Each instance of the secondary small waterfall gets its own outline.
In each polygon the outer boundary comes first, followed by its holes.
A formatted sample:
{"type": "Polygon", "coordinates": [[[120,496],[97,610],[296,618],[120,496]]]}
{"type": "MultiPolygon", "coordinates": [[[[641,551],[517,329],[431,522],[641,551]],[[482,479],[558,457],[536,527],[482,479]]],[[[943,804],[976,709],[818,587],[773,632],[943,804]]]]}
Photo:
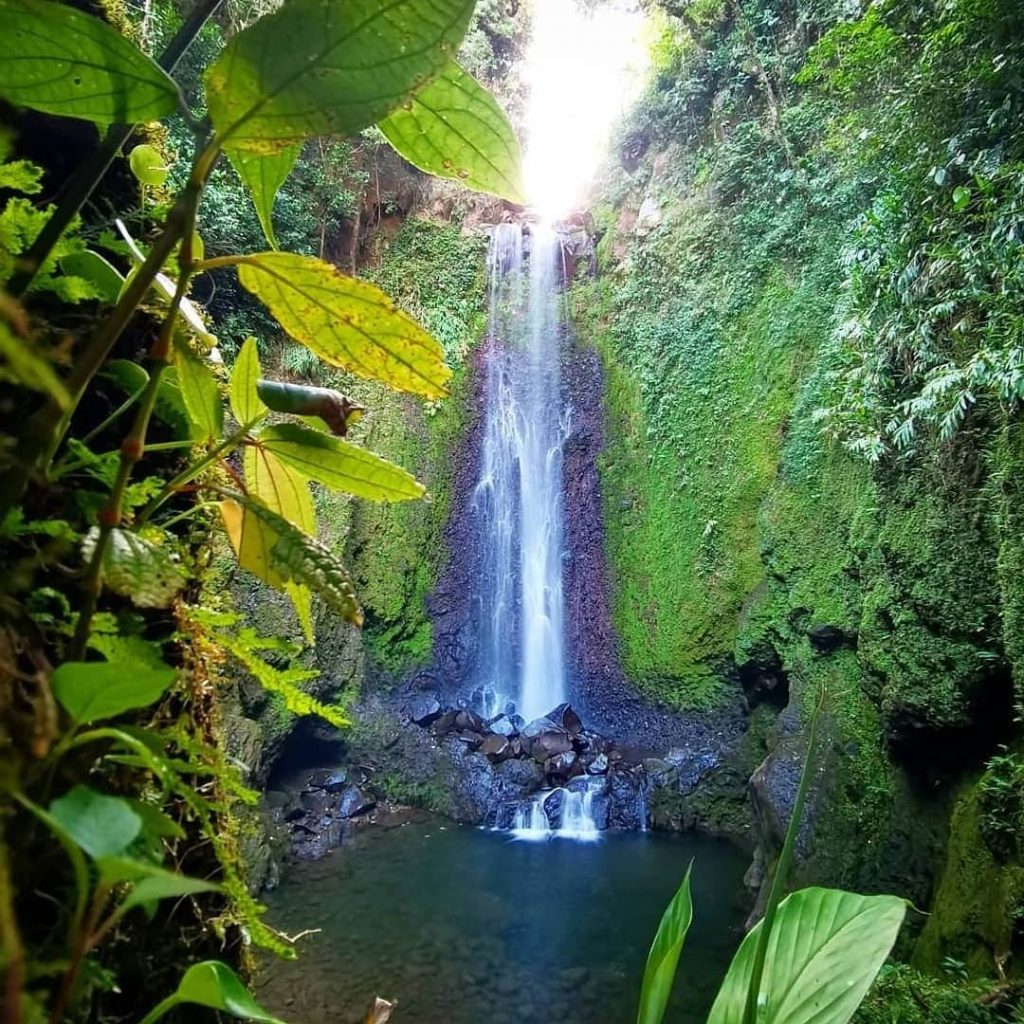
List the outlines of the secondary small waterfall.
{"type": "Polygon", "coordinates": [[[603,836],[596,817],[596,801],[605,784],[603,779],[589,779],[583,776],[568,787],[542,791],[517,809],[512,825],[512,836],[518,840],[535,841],[559,838],[581,841],[597,841],[603,836]]]}
{"type": "Polygon", "coordinates": [[[484,556],[476,585],[480,638],[476,692],[482,713],[493,714],[513,708],[527,720],[536,719],[566,699],[563,623],[562,558],[562,449],[570,424],[560,385],[558,271],[562,253],[556,233],[546,228],[533,229],[527,254],[522,226],[504,223],[495,227],[489,251],[490,316],[486,355],[486,406],[481,470],[474,494],[484,556]]]}

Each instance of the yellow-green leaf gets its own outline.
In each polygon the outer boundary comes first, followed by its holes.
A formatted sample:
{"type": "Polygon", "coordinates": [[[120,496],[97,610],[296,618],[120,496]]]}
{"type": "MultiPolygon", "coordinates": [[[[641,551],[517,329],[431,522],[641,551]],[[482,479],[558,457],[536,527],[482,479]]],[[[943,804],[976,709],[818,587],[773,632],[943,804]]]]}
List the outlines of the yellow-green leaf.
{"type": "Polygon", "coordinates": [[[262,371],[255,338],[249,337],[243,345],[233,366],[230,381],[230,401],[233,414],[240,425],[250,424],[264,416],[268,411],[266,406],[260,398],[257,389],[257,383],[260,379],[262,371]]]}
{"type": "Polygon", "coordinates": [[[343,0],[293,0],[233,37],[205,77],[209,113],[219,137],[232,149],[268,153],[314,135],[352,135],[383,118],[410,94],[443,69],[465,34],[476,0],[343,0]]]}
{"type": "Polygon", "coordinates": [[[445,70],[379,123],[379,127],[394,149],[413,165],[431,174],[460,181],[470,188],[518,203],[525,203],[521,175],[521,152],[515,133],[503,110],[489,92],[455,62],[451,62],[445,70]]]}
{"type": "Polygon", "coordinates": [[[289,253],[266,252],[242,257],[237,268],[242,285],[262,301],[288,334],[332,365],[343,367],[363,377],[380,380],[397,389],[433,398],[444,396],[451,370],[444,362],[442,345],[394,304],[388,296],[373,284],[346,276],[325,261],[289,253]]]}
{"type": "Polygon", "coordinates": [[[165,183],[169,171],[160,152],[152,144],[141,144],[133,148],[129,156],[129,166],[136,179],[143,185],[154,187],[160,187],[165,183]]]}
{"type": "Polygon", "coordinates": [[[205,439],[220,438],[223,427],[223,407],[217,383],[207,363],[194,354],[186,344],[178,342],[175,346],[175,363],[178,381],[189,417],[198,428],[205,439]]]}
{"type": "Polygon", "coordinates": [[[273,206],[279,189],[291,172],[299,155],[301,146],[296,144],[268,154],[251,153],[243,150],[228,149],[227,156],[252,196],[257,215],[267,241],[275,250],[279,248],[274,231],[272,217],[273,206]]]}
{"type": "MultiPolygon", "coordinates": [[[[260,447],[246,447],[244,459],[245,480],[251,494],[263,501],[268,507],[306,534],[315,536],[316,524],[314,507],[308,483],[301,475],[282,463],[270,452],[260,447]]],[[[293,603],[305,636],[311,641],[313,634],[311,593],[308,588],[290,580],[284,587],[293,603]]]]}
{"type": "Polygon", "coordinates": [[[292,423],[270,426],[262,431],[258,440],[261,447],[274,454],[305,477],[335,489],[369,500],[394,502],[416,499],[423,496],[425,489],[410,473],[374,454],[331,435],[292,423]]]}
{"type": "Polygon", "coordinates": [[[160,67],[110,25],[67,4],[41,0],[0,0],[0,96],[13,104],[49,113],[87,120],[102,125],[117,123],[130,124],[160,118],[176,110],[179,95],[175,83],[160,67]]]}
{"type": "Polygon", "coordinates": [[[275,589],[284,590],[286,579],[274,565],[272,551],[278,536],[258,517],[250,513],[240,504],[232,500],[226,500],[219,503],[220,509],[226,532],[236,553],[239,565],[275,589]]]}

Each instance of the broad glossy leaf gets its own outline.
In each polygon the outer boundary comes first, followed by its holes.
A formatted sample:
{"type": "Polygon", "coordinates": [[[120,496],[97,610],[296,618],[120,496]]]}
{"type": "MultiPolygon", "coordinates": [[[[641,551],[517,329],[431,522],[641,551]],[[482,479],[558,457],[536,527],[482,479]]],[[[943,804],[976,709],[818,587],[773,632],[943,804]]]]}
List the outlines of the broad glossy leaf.
{"type": "Polygon", "coordinates": [[[126,800],[99,793],[83,785],[79,785],[50,804],[49,812],[71,838],[94,859],[119,855],[127,849],[140,833],[143,822],[126,800]]]}
{"type": "Polygon", "coordinates": [[[300,153],[301,145],[295,144],[273,153],[261,154],[229,149],[228,156],[236,171],[252,196],[257,215],[267,241],[276,251],[279,247],[273,227],[272,213],[275,199],[280,188],[291,172],[300,153]]]}
{"type": "Polygon", "coordinates": [[[153,145],[144,143],[134,147],[129,155],[129,166],[136,179],[143,185],[154,187],[161,187],[166,181],[169,171],[160,152],[153,145]]]}
{"type": "Polygon", "coordinates": [[[650,950],[645,968],[637,1016],[638,1024],[660,1024],[664,1016],[676,972],[679,957],[693,917],[690,887],[691,865],[688,869],[678,890],[664,912],[650,950]]]}
{"type": "Polygon", "coordinates": [[[183,977],[173,997],[175,1002],[196,1004],[224,1012],[236,1017],[266,1024],[285,1024],[261,1007],[230,967],[218,961],[205,961],[190,967],[183,977]]]}
{"type": "Polygon", "coordinates": [[[350,136],[378,121],[445,67],[464,36],[476,0],[344,0],[292,0],[232,38],[205,76],[209,113],[218,135],[233,149],[269,153],[314,135],[350,136]]]}
{"type": "MultiPolygon", "coordinates": [[[[793,893],[780,904],[769,941],[759,997],[758,1024],[847,1024],[868,991],[896,939],[905,914],[906,901],[893,896],[868,896],[822,888],[809,888],[793,893]]],[[[730,967],[708,1019],[708,1024],[741,1024],[761,926],[760,922],[745,938],[730,967]]]]}
{"type": "Polygon", "coordinates": [[[330,264],[314,258],[287,253],[268,252],[243,257],[238,267],[240,283],[266,305],[286,332],[330,364],[348,369],[360,376],[380,380],[397,389],[433,398],[444,396],[451,369],[445,365],[441,344],[396,306],[388,296],[374,285],[342,274],[330,264]]]}
{"type": "Polygon", "coordinates": [[[201,437],[208,439],[219,438],[223,432],[223,405],[217,383],[207,363],[196,355],[185,343],[177,342],[174,349],[177,378],[189,417],[198,429],[201,437]]]}
{"type": "MultiPolygon", "coordinates": [[[[186,581],[168,545],[160,544],[149,538],[127,530],[115,528],[111,534],[103,562],[103,578],[106,585],[114,592],[129,598],[137,607],[152,608],[167,608],[185,585],[186,581]]],[[[99,534],[99,528],[93,527],[82,542],[83,558],[87,563],[91,560],[99,534]]],[[[159,538],[162,531],[156,531],[154,536],[159,538]]]]}
{"type": "Polygon", "coordinates": [[[521,152],[515,133],[503,110],[489,92],[455,62],[451,62],[440,75],[419,90],[377,125],[389,142],[407,161],[430,174],[458,180],[470,188],[518,203],[525,203],[521,177],[521,152]]]}
{"type": "Polygon", "coordinates": [[[0,0],[0,96],[14,104],[45,112],[87,120],[104,125],[115,123],[130,124],[160,118],[176,110],[179,94],[173,81],[160,67],[111,26],[64,3],[47,0],[0,0]]]}
{"type": "Polygon", "coordinates": [[[123,662],[65,662],[54,671],[52,682],[55,697],[68,714],[81,725],[117,716],[128,710],[146,707],[160,698],[174,681],[176,672],[171,668],[155,669],[142,664],[130,665],[123,662]]]}
{"type": "Polygon", "coordinates": [[[403,501],[421,498],[426,490],[411,474],[374,454],[333,436],[292,423],[273,425],[263,430],[259,437],[259,444],[307,478],[356,496],[377,501],[403,501]]]}
{"type": "Polygon", "coordinates": [[[255,338],[249,337],[244,343],[233,366],[230,379],[230,401],[233,414],[240,425],[252,423],[266,414],[267,409],[260,397],[257,386],[262,372],[255,338]]]}
{"type": "MultiPolygon", "coordinates": [[[[274,454],[264,448],[252,446],[246,448],[244,459],[245,480],[251,494],[263,501],[268,507],[303,532],[312,536],[316,534],[316,518],[310,489],[306,479],[277,459],[274,454]]],[[[307,639],[312,640],[313,632],[311,592],[305,587],[290,580],[284,587],[295,607],[299,620],[307,639]]]]}

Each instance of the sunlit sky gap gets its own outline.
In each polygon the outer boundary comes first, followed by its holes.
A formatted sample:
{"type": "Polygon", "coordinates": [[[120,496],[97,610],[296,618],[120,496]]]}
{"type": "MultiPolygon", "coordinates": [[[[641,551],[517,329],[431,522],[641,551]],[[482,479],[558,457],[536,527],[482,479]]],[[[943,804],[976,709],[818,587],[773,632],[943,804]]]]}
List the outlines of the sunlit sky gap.
{"type": "Polygon", "coordinates": [[[524,171],[527,195],[533,208],[545,219],[556,219],[573,211],[584,200],[586,191],[605,155],[611,131],[642,89],[648,63],[650,46],[648,22],[633,0],[607,0],[590,13],[574,0],[533,0],[532,36],[526,57],[525,75],[529,91],[526,114],[524,171]]]}

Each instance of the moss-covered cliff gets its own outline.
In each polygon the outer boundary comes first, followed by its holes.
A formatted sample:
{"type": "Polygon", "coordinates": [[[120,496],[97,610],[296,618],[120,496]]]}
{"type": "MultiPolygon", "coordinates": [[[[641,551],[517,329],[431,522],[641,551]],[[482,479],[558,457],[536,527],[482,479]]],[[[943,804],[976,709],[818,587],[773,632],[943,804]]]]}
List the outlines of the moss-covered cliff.
{"type": "Polygon", "coordinates": [[[924,899],[947,858],[936,910],[918,955],[929,967],[968,940],[976,968],[1005,946],[1012,898],[989,907],[1001,923],[964,934],[962,874],[994,880],[989,854],[964,862],[979,841],[969,833],[977,770],[1013,732],[1014,686],[1022,680],[1020,488],[1022,453],[1016,414],[1020,352],[1012,294],[994,261],[1020,259],[1020,239],[998,197],[1019,210],[1022,94],[999,54],[1022,28],[1015,4],[874,5],[859,19],[840,4],[667,4],[653,83],[624,129],[597,206],[599,273],[572,292],[576,329],[600,351],[607,371],[607,446],[601,463],[615,619],[627,673],[647,694],[683,710],[714,707],[728,686],[789,687],[790,705],[777,724],[773,752],[754,780],[755,801],[769,839],[785,816],[807,720],[824,688],[823,775],[804,876],[857,887],[896,889],[924,899]],[[952,843],[943,856],[947,814],[956,793],[952,843]]]}

